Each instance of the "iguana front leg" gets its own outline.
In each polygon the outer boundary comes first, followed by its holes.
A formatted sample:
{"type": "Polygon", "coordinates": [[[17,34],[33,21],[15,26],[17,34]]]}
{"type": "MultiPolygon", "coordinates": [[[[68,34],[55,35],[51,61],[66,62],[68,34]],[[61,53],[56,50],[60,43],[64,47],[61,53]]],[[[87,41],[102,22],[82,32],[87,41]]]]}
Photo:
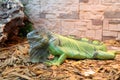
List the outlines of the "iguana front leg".
{"type": "Polygon", "coordinates": [[[58,57],[59,56],[55,56],[54,60],[52,61],[45,62],[45,64],[47,64],[49,66],[54,65],[58,66],[64,62],[67,56],[65,55],[67,54],[63,54],[61,55],[58,57]]]}

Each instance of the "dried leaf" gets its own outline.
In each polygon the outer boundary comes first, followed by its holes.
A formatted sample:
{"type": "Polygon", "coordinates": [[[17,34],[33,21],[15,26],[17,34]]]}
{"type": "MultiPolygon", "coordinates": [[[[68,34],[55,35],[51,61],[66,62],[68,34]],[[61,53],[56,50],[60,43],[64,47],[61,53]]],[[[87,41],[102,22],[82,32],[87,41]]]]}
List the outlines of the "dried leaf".
{"type": "MultiPolygon", "coordinates": [[[[0,80],[17,80],[21,79],[32,80],[119,80],[120,78],[120,55],[117,55],[115,59],[115,60],[79,60],[78,61],[74,60],[68,60],[67,58],[66,62],[59,66],[54,66],[48,67],[45,65],[41,63],[36,64],[32,64],[29,60],[29,56],[28,52],[29,50],[29,46],[28,41],[17,44],[10,44],[13,45],[5,48],[0,48],[0,72],[1,72],[0,76],[0,80]]],[[[118,47],[113,46],[112,48],[108,48],[111,49],[120,50],[120,48],[118,47]]],[[[50,58],[51,60],[53,56],[51,56],[50,58]]]]}
{"type": "Polygon", "coordinates": [[[21,74],[15,72],[11,72],[13,73],[9,73],[11,74],[25,79],[30,80],[34,80],[28,76],[21,74]]]}

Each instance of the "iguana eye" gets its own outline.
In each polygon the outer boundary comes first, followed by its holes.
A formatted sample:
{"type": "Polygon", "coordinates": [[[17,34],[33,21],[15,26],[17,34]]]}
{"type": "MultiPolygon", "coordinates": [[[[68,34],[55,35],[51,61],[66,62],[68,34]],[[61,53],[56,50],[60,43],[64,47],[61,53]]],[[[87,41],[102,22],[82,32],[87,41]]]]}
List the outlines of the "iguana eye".
{"type": "Polygon", "coordinates": [[[36,34],[38,34],[38,31],[36,31],[36,34]]]}

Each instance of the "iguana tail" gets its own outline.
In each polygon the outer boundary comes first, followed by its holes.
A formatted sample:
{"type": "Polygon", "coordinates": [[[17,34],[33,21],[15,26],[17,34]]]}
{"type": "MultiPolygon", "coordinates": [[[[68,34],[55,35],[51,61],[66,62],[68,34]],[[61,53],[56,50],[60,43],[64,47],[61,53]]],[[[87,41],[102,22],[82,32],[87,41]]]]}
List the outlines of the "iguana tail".
{"type": "Polygon", "coordinates": [[[120,51],[116,51],[115,54],[120,54],[120,51]]]}
{"type": "Polygon", "coordinates": [[[116,54],[120,54],[120,51],[116,51],[116,54]]]}
{"type": "Polygon", "coordinates": [[[116,55],[116,54],[120,54],[120,51],[118,50],[108,50],[108,52],[112,53],[116,55]]]}

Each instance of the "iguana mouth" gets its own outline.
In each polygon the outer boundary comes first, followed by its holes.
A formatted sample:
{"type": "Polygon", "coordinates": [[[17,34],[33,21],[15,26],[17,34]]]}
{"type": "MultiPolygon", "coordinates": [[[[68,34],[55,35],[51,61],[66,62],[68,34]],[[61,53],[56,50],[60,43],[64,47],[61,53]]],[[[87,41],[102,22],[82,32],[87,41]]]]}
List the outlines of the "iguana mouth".
{"type": "Polygon", "coordinates": [[[48,50],[47,52],[49,40],[47,36],[46,38],[47,34],[43,34],[45,35],[39,33],[42,33],[38,31],[40,30],[35,30],[29,33],[28,34],[27,36],[29,44],[30,44],[30,58],[32,62],[43,62],[47,60],[47,56],[49,55],[48,50]]]}

